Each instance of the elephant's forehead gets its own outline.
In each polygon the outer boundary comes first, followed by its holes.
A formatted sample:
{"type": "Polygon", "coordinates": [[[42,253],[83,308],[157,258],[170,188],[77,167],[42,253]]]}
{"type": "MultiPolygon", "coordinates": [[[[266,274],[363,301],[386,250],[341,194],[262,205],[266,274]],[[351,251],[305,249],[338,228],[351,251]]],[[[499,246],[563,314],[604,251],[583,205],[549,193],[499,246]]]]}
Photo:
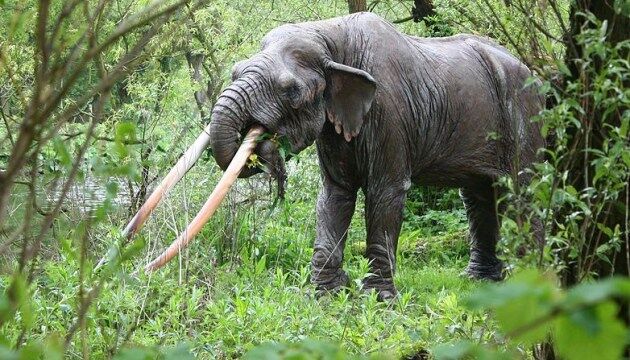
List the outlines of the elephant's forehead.
{"type": "Polygon", "coordinates": [[[291,25],[286,25],[273,30],[264,37],[262,41],[262,50],[266,52],[286,53],[289,52],[300,52],[310,54],[316,52],[320,45],[316,40],[316,36],[310,33],[303,28],[291,25]]]}
{"type": "Polygon", "coordinates": [[[262,42],[263,46],[267,44],[284,40],[289,40],[287,39],[295,38],[297,33],[302,29],[295,25],[291,24],[287,24],[276,28],[272,30],[263,37],[262,42]]]}
{"type": "Polygon", "coordinates": [[[260,53],[265,55],[271,59],[275,67],[286,67],[291,69],[298,65],[310,67],[314,67],[319,65],[321,60],[324,56],[324,52],[318,44],[311,40],[295,38],[284,38],[267,44],[260,53]]]}

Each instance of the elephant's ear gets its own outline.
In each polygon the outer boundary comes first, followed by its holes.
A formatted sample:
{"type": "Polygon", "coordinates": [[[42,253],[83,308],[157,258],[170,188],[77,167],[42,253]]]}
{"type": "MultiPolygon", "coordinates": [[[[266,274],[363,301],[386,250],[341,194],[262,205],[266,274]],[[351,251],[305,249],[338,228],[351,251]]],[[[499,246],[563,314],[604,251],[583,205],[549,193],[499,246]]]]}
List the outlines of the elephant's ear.
{"type": "Polygon", "coordinates": [[[327,114],[329,119],[335,126],[337,133],[343,132],[345,140],[349,142],[352,138],[358,134],[363,122],[364,118],[371,106],[374,98],[376,87],[376,82],[370,74],[362,70],[331,61],[327,66],[326,71],[326,87],[324,93],[327,114]]]}

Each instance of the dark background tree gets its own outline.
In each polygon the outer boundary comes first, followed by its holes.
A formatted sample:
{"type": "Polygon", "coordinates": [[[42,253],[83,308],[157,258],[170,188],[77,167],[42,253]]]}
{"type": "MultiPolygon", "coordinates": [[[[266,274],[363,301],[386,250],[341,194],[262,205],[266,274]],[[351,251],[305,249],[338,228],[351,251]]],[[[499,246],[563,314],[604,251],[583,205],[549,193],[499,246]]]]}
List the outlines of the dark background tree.
{"type": "Polygon", "coordinates": [[[348,3],[349,13],[353,13],[358,12],[367,11],[367,7],[366,0],[348,0],[348,3]]]}

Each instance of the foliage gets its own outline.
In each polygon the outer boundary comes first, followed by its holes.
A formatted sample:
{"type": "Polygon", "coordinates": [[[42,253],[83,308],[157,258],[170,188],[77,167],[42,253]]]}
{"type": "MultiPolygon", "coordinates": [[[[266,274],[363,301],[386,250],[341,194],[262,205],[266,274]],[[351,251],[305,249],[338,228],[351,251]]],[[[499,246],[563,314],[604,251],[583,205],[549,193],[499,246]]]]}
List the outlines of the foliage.
{"type": "Polygon", "coordinates": [[[630,77],[628,61],[621,56],[630,49],[630,41],[624,41],[613,46],[605,40],[606,23],[597,23],[595,29],[582,32],[579,40],[587,56],[578,65],[591,81],[585,81],[586,77],[573,81],[569,81],[563,89],[554,88],[548,81],[542,87],[555,99],[556,105],[545,110],[535,119],[543,124],[542,131],[545,136],[553,135],[553,143],[544,152],[546,160],[528,171],[527,176],[532,181],[528,186],[520,187],[511,179],[504,179],[503,183],[510,191],[505,199],[508,222],[512,221],[511,230],[506,237],[509,246],[514,252],[516,247],[527,244],[530,258],[528,262],[543,268],[551,267],[559,271],[571,266],[574,278],[581,279],[595,277],[604,270],[598,262],[606,263],[608,267],[614,267],[616,253],[628,246],[627,223],[620,222],[612,226],[607,222],[612,207],[625,208],[627,221],[628,199],[622,197],[630,179],[630,144],[628,140],[630,92],[624,84],[630,77]],[[605,139],[599,148],[575,143],[577,135],[596,131],[593,123],[586,120],[591,118],[601,115],[602,131],[605,139]],[[529,222],[533,217],[543,219],[549,245],[542,247],[532,240],[529,222]],[[582,169],[584,179],[588,179],[588,186],[578,187],[569,175],[576,156],[586,158],[589,169],[582,169]]]}
{"type": "MultiPolygon", "coordinates": [[[[138,268],[188,221],[188,214],[201,203],[220,174],[208,156],[177,187],[132,244],[121,243],[119,228],[151,187],[190,142],[229,75],[231,64],[255,51],[261,35],[282,22],[331,17],[345,13],[345,4],[299,2],[283,5],[272,2],[217,1],[200,8],[188,7],[177,13],[178,23],[168,24],[136,63],[112,85],[98,118],[93,115],[95,96],[63,122],[48,118],[41,126],[55,131],[47,142],[34,138],[33,159],[17,177],[16,191],[12,191],[1,230],[4,254],[0,279],[0,341],[6,357],[29,357],[40,352],[67,357],[167,358],[188,352],[202,358],[223,358],[243,355],[258,344],[269,341],[297,342],[309,336],[339,343],[352,354],[382,352],[396,354],[413,353],[443,339],[466,338],[483,320],[476,316],[460,324],[463,309],[446,289],[466,292],[470,282],[457,276],[465,243],[461,214],[442,221],[455,205],[435,191],[429,206],[440,203],[439,213],[418,214],[417,224],[430,225],[421,232],[403,231],[405,248],[410,252],[400,260],[399,287],[406,292],[394,307],[378,303],[373,294],[362,294],[358,285],[367,272],[367,262],[362,258],[365,229],[362,206],[358,207],[348,243],[348,271],[357,282],[357,287],[338,297],[319,300],[312,298],[308,279],[314,224],[314,205],[319,179],[312,149],[290,163],[289,199],[274,207],[263,180],[242,180],[232,192],[226,205],[200,235],[201,240],[182,255],[180,264],[152,276],[136,273],[138,268]],[[24,262],[20,256],[30,247],[28,222],[38,225],[50,218],[50,231],[41,237],[41,247],[24,262]],[[94,271],[95,262],[109,249],[112,260],[107,267],[94,271]],[[434,258],[441,253],[438,269],[420,266],[434,258]],[[441,252],[441,240],[456,247],[452,254],[441,252]],[[195,77],[194,55],[201,57],[200,77],[195,77]],[[67,177],[76,167],[76,177],[67,177]],[[322,315],[321,307],[331,310],[322,315]]],[[[3,58],[0,76],[15,78],[0,85],[3,121],[0,130],[0,168],[6,169],[26,112],[21,104],[32,97],[35,80],[32,73],[38,44],[31,41],[40,11],[35,2],[7,2],[3,2],[2,25],[14,29],[0,40],[3,58]]],[[[140,27],[137,33],[126,34],[110,44],[95,61],[86,63],[73,88],[63,98],[64,106],[75,104],[123,59],[147,27],[140,27]]],[[[97,3],[89,2],[70,11],[52,48],[63,54],[87,29],[84,10],[95,15],[97,3]]],[[[108,2],[95,26],[99,39],[116,30],[120,20],[142,11],[148,3],[118,0],[108,2]]],[[[376,11],[393,19],[408,9],[402,3],[379,4],[376,11]]],[[[59,4],[53,3],[49,17],[52,23],[64,12],[59,4]]],[[[408,32],[419,34],[424,30],[404,24],[408,32]]]]}
{"type": "Polygon", "coordinates": [[[508,352],[497,352],[470,342],[461,342],[437,347],[434,353],[437,359],[459,359],[475,356],[489,358],[511,358],[519,352],[518,346],[540,343],[551,337],[557,354],[565,359],[619,359],[628,341],[629,328],[617,316],[619,308],[614,299],[630,300],[630,280],[626,278],[612,278],[592,283],[584,283],[565,291],[557,288],[558,280],[551,274],[540,274],[535,271],[529,270],[516,275],[505,284],[485,286],[467,298],[467,306],[472,310],[492,310],[499,328],[505,336],[508,352]]]}
{"type": "Polygon", "coordinates": [[[306,360],[311,359],[332,360],[353,359],[354,357],[347,354],[336,346],[324,343],[306,340],[299,343],[289,345],[281,344],[270,344],[262,345],[247,353],[243,358],[248,359],[297,359],[306,360]]]}

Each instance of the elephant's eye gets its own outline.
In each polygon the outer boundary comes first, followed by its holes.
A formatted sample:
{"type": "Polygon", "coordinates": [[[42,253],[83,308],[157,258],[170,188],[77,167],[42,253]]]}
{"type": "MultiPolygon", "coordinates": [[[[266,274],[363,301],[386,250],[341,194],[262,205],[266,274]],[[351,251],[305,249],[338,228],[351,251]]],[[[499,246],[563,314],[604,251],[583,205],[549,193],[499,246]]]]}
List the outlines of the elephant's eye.
{"type": "Polygon", "coordinates": [[[299,95],[299,90],[296,84],[292,84],[283,88],[281,91],[283,98],[290,100],[297,98],[299,95]]]}
{"type": "Polygon", "coordinates": [[[302,89],[299,82],[292,73],[288,72],[283,72],[278,79],[279,91],[281,98],[289,102],[292,108],[296,108],[300,107],[302,102],[302,89]]]}
{"type": "Polygon", "coordinates": [[[281,90],[281,95],[284,100],[288,101],[292,108],[298,108],[301,104],[302,100],[302,96],[300,88],[296,83],[292,85],[287,87],[281,90]]]}

